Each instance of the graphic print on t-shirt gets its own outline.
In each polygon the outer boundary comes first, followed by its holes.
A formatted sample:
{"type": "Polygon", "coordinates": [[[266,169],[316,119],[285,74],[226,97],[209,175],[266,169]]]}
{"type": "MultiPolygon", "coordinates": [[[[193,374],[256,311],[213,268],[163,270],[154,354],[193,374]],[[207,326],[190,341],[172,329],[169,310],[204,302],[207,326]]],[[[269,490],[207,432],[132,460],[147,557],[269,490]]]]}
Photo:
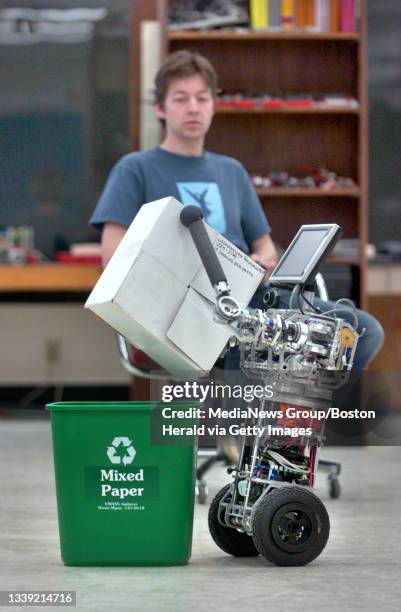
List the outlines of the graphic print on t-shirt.
{"type": "Polygon", "coordinates": [[[180,201],[185,205],[196,205],[200,207],[204,214],[204,220],[221,234],[224,234],[226,230],[226,218],[223,203],[218,185],[214,182],[177,182],[177,186],[180,196],[180,201]]]}

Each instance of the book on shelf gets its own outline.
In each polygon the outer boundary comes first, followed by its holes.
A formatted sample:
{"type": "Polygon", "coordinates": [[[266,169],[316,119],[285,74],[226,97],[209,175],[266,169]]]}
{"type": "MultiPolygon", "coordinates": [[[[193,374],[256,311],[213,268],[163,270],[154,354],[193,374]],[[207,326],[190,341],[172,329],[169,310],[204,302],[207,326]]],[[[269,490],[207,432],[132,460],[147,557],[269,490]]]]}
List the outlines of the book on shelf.
{"type": "Polygon", "coordinates": [[[257,31],[260,30],[266,30],[270,27],[269,16],[269,0],[250,0],[249,8],[250,10],[250,24],[252,29],[257,31]]]}
{"type": "Polygon", "coordinates": [[[295,28],[295,0],[281,0],[281,25],[284,30],[289,30],[295,28]]]}
{"type": "Polygon", "coordinates": [[[307,22],[305,25],[309,28],[314,26],[315,22],[314,0],[305,0],[305,18],[307,22]]]}
{"type": "Polygon", "coordinates": [[[268,0],[269,10],[268,8],[269,17],[270,29],[276,31],[281,29],[281,0],[268,0]]]}
{"type": "Polygon", "coordinates": [[[169,14],[169,30],[176,30],[197,29],[201,30],[214,29],[218,27],[229,28],[244,24],[249,12],[249,26],[251,30],[256,31],[286,32],[296,30],[308,32],[335,33],[339,32],[354,33],[360,16],[360,0],[249,0],[248,7],[249,11],[242,14],[242,23],[239,15],[236,23],[231,17],[217,15],[210,11],[188,13],[188,21],[183,20],[185,13],[177,10],[169,14]]]}
{"type": "MultiPolygon", "coordinates": [[[[314,0],[315,18],[315,27],[317,31],[334,33],[338,32],[351,33],[356,31],[356,9],[360,10],[359,3],[354,0],[314,0]]],[[[302,0],[297,1],[302,2],[302,0]]]]}
{"type": "Polygon", "coordinates": [[[329,31],[333,33],[340,31],[340,0],[330,0],[329,5],[329,31]]]}
{"type": "Polygon", "coordinates": [[[355,0],[341,0],[340,7],[340,27],[342,32],[353,32],[356,30],[355,15],[355,0]]]}
{"type": "Polygon", "coordinates": [[[295,20],[295,24],[297,28],[301,29],[312,28],[314,25],[314,0],[296,0],[295,13],[296,13],[295,20]]]}
{"type": "Polygon", "coordinates": [[[354,32],[356,28],[356,16],[355,12],[359,5],[353,0],[249,0],[250,18],[250,25],[253,30],[286,31],[297,29],[312,32],[325,32],[329,33],[346,32],[354,32]]]}
{"type": "Polygon", "coordinates": [[[320,32],[329,32],[329,15],[330,14],[329,7],[329,0],[315,0],[315,22],[316,30],[320,32]]]}
{"type": "Polygon", "coordinates": [[[315,18],[315,27],[318,32],[329,32],[333,33],[340,32],[346,32],[351,33],[356,31],[355,6],[355,0],[314,0],[315,18]]]}

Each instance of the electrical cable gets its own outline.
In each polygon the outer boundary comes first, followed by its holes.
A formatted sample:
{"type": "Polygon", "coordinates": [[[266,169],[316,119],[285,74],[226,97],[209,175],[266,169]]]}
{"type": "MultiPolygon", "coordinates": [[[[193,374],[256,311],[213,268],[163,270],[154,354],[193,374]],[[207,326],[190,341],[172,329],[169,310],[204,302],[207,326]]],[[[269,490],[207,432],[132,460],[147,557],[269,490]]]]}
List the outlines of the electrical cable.
{"type": "Polygon", "coordinates": [[[302,294],[302,298],[316,313],[321,314],[322,314],[322,310],[313,304],[307,299],[303,293],[302,294]]]}
{"type": "Polygon", "coordinates": [[[356,308],[352,301],[347,298],[340,298],[334,303],[334,308],[323,312],[324,315],[335,313],[342,310],[348,312],[350,308],[351,312],[352,317],[353,315],[354,327],[357,331],[359,324],[358,317],[356,313],[356,308]],[[349,309],[345,308],[338,308],[337,306],[342,303],[349,305],[349,309]]]}
{"type": "Polygon", "coordinates": [[[302,307],[300,300],[301,298],[301,293],[303,292],[298,292],[297,295],[297,304],[298,308],[300,311],[303,316],[305,314],[302,307]]]}
{"type": "Polygon", "coordinates": [[[268,454],[277,462],[284,467],[291,469],[293,471],[298,472],[304,474],[309,474],[309,468],[302,468],[301,466],[294,464],[288,460],[279,453],[271,450],[267,450],[268,454]]]}

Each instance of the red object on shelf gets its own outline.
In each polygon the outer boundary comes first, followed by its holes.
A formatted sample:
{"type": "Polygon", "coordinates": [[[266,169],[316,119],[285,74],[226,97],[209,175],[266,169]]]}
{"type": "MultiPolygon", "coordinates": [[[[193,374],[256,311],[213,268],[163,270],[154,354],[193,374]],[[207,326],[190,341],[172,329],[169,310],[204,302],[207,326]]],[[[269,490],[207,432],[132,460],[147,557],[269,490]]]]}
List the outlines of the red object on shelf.
{"type": "Polygon", "coordinates": [[[263,101],[262,106],[264,108],[281,108],[284,104],[284,100],[282,99],[276,98],[278,99],[272,99],[263,101]]]}
{"type": "Polygon", "coordinates": [[[100,265],[102,262],[100,255],[83,255],[77,256],[65,251],[61,251],[56,254],[56,262],[63,264],[93,264],[100,265]]]}
{"type": "Polygon", "coordinates": [[[353,32],[356,30],[355,15],[355,4],[354,0],[341,0],[340,9],[340,24],[342,32],[353,32]]]}
{"type": "Polygon", "coordinates": [[[251,99],[235,99],[237,100],[233,100],[233,106],[236,108],[255,108],[256,106],[256,101],[251,99]]]}
{"type": "Polygon", "coordinates": [[[314,106],[314,102],[312,98],[303,98],[301,99],[289,99],[285,100],[285,106],[292,108],[311,108],[314,106]]]}
{"type": "Polygon", "coordinates": [[[216,100],[216,108],[223,108],[221,109],[228,108],[256,108],[257,104],[255,100],[248,98],[240,99],[236,99],[234,98],[230,100],[216,100]]]}

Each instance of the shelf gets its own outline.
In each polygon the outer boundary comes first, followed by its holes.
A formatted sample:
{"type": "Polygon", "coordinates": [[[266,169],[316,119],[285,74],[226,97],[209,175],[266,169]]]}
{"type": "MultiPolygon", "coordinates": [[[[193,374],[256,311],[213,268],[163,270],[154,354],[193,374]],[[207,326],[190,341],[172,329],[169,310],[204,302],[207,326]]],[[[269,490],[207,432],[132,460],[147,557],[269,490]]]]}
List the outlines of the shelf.
{"type": "MultiPolygon", "coordinates": [[[[133,5],[142,7],[143,20],[149,18],[148,5],[154,4],[154,18],[160,20],[166,54],[182,49],[199,52],[207,57],[216,69],[223,90],[215,112],[213,127],[208,136],[207,149],[236,158],[249,170],[260,173],[276,169],[318,168],[323,159],[328,168],[335,168],[338,175],[351,177],[359,183],[349,188],[335,188],[327,191],[321,188],[293,187],[258,187],[256,191],[271,225],[276,242],[287,245],[303,223],[336,223],[342,227],[344,236],[358,238],[361,246],[361,256],[331,257],[330,264],[347,265],[358,271],[351,293],[360,306],[366,306],[366,259],[364,253],[368,231],[367,189],[368,177],[366,57],[367,0],[361,0],[357,32],[318,32],[305,28],[301,29],[253,31],[245,28],[231,28],[208,30],[166,29],[169,3],[165,0],[137,0],[133,5]],[[355,100],[356,106],[337,104],[341,95],[355,100]],[[262,92],[277,96],[264,108],[262,92]],[[235,92],[243,92],[243,98],[235,96],[235,92]],[[229,105],[236,100],[239,106],[229,105]],[[281,98],[284,104],[277,105],[281,98]],[[322,103],[326,95],[327,104],[322,103]]],[[[140,133],[141,113],[135,108],[134,134],[140,133]]],[[[135,62],[134,80],[140,73],[139,61],[135,62]]],[[[135,143],[135,148],[140,148],[140,143],[135,143]]]]}
{"type": "Polygon", "coordinates": [[[359,115],[359,107],[355,108],[348,108],[332,106],[330,107],[315,107],[311,108],[305,107],[286,107],[285,106],[278,108],[234,108],[226,107],[228,108],[217,107],[215,111],[216,114],[313,114],[342,114],[359,115]]]}
{"type": "Polygon", "coordinates": [[[188,41],[192,40],[196,41],[219,40],[249,41],[262,40],[282,40],[289,41],[293,40],[312,41],[359,41],[359,33],[337,32],[338,33],[318,32],[305,32],[301,31],[281,32],[282,31],[274,32],[262,32],[240,32],[213,30],[206,31],[192,30],[181,31],[176,30],[167,32],[167,39],[170,41],[188,41]]]}
{"type": "Polygon", "coordinates": [[[101,267],[97,265],[82,264],[76,265],[49,263],[44,264],[32,264],[23,266],[5,265],[0,265],[0,293],[11,292],[87,292],[91,291],[95,284],[101,273],[101,267]]]}
{"type": "Polygon", "coordinates": [[[330,190],[326,190],[317,188],[297,188],[275,187],[265,188],[255,188],[257,194],[261,197],[343,197],[358,198],[360,195],[360,190],[358,187],[346,188],[338,188],[330,190]]]}

